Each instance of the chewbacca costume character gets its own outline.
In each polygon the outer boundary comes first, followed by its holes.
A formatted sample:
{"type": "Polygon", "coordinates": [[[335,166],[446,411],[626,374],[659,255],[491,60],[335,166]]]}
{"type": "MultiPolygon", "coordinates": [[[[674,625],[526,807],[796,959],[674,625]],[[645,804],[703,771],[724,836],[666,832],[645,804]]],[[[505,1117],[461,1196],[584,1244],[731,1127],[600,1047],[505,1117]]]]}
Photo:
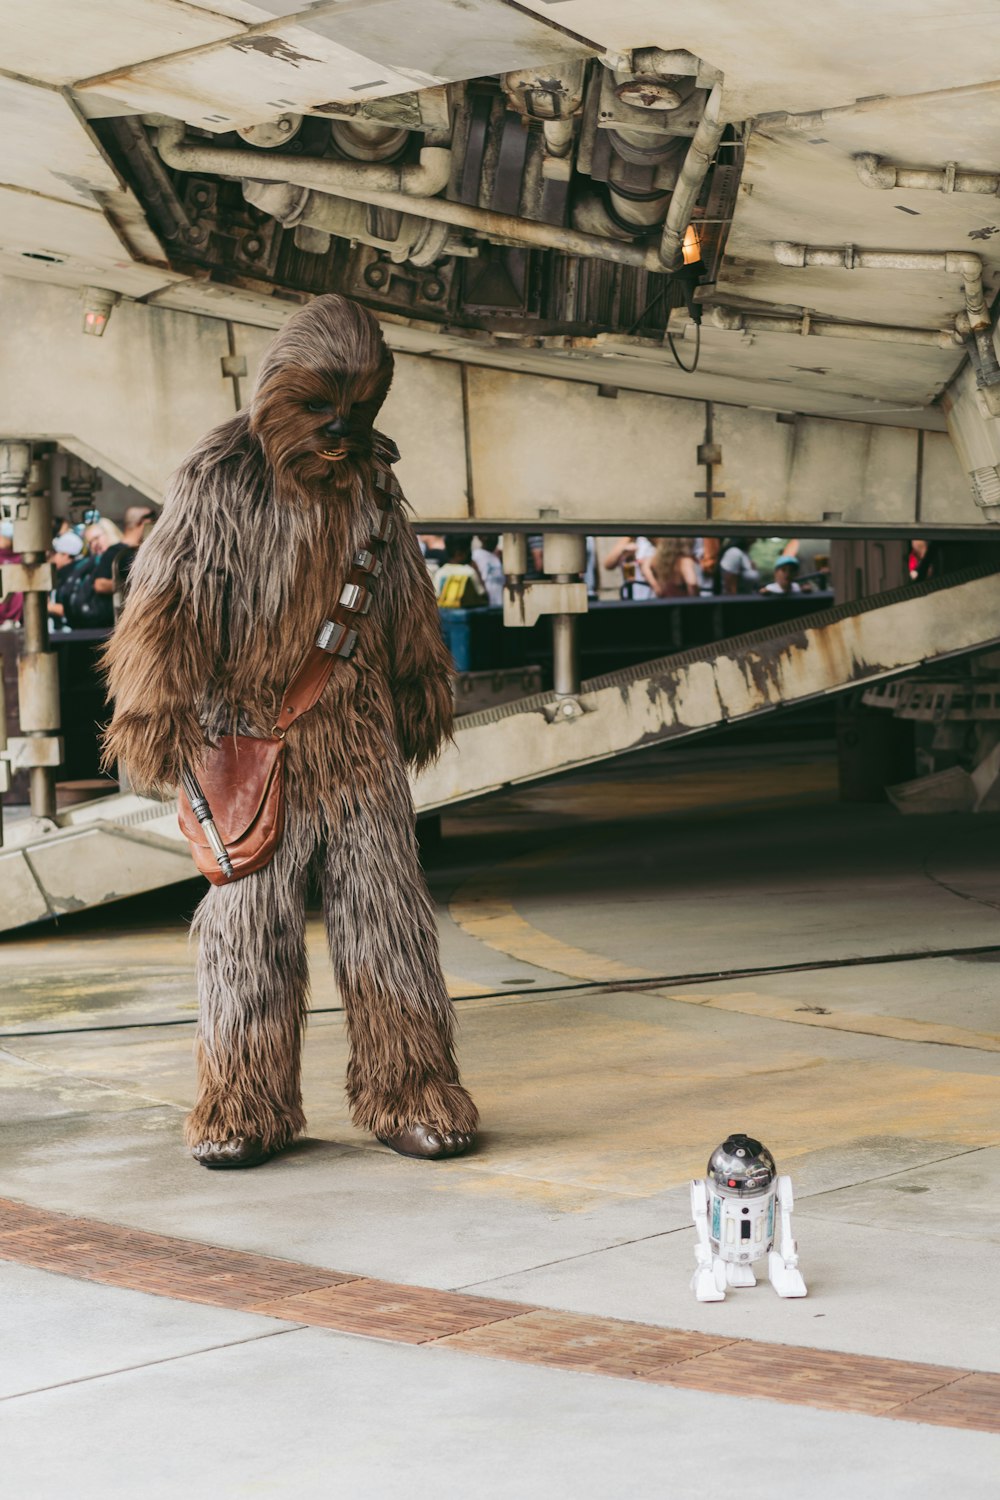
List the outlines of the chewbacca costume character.
{"type": "MultiPolygon", "coordinates": [[[[206,1167],[253,1166],[282,1148],[304,1127],[300,1085],[300,1050],[308,993],[304,906],[308,872],[319,873],[329,944],[350,1038],[347,1091],[354,1121],[404,1155],[454,1157],[473,1144],[477,1109],[460,1083],[452,1045],[453,1015],[439,963],[433,911],[418,860],[406,767],[429,763],[451,730],[450,660],[441,638],[433,590],[412,529],[401,517],[382,551],[383,570],[352,657],[338,660],[318,704],[290,727],[285,742],[285,829],[274,859],[258,872],[209,889],[194,918],[199,938],[198,1099],[186,1125],[193,1156],[206,1167]]],[[[128,603],[105,655],[115,712],[105,740],[107,757],[121,761],[137,789],[156,793],[174,787],[222,734],[270,735],[285,691],[314,641],[378,515],[373,424],[391,383],[392,361],[374,316],[341,296],[324,294],[295,314],[268,347],[248,410],[211,431],[190,453],[174,477],[162,514],[133,567],[128,603]]]]}

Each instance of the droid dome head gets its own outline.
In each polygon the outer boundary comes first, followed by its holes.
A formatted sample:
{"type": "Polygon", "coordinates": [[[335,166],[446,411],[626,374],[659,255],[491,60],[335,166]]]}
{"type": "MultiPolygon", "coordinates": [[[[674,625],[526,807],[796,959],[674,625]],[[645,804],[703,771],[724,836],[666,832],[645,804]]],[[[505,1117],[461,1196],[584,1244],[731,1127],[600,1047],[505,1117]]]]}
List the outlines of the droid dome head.
{"type": "Polygon", "coordinates": [[[760,1141],[741,1133],[733,1133],[712,1153],[708,1165],[708,1175],[717,1190],[724,1195],[747,1197],[760,1195],[770,1188],[776,1178],[776,1166],[772,1155],[760,1141]]]}

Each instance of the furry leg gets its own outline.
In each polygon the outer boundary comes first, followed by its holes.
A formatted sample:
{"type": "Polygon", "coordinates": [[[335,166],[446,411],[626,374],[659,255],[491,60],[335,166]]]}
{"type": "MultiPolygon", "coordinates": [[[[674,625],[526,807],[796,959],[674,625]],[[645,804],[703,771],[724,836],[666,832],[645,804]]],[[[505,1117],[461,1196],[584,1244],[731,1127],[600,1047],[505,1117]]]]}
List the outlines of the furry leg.
{"type": "Polygon", "coordinates": [[[267,1153],[280,1149],[305,1127],[300,1084],[301,1039],[308,999],[308,971],[305,944],[305,878],[314,840],[305,826],[290,823],[270,865],[226,886],[211,886],[197,910],[192,930],[199,935],[198,983],[200,1008],[197,1044],[198,1100],[185,1125],[188,1144],[229,1141],[237,1137],[259,1140],[267,1153]]]}
{"type": "Polygon", "coordinates": [[[333,965],[346,1013],[351,1050],[347,1078],[347,1093],[355,1123],[382,1138],[419,1122],[439,1131],[474,1132],[479,1118],[474,1103],[461,1085],[453,1049],[454,1015],[440,966],[434,913],[417,854],[409,789],[403,768],[389,763],[379,793],[363,792],[345,810],[339,826],[333,831],[323,874],[324,911],[333,965]]]}

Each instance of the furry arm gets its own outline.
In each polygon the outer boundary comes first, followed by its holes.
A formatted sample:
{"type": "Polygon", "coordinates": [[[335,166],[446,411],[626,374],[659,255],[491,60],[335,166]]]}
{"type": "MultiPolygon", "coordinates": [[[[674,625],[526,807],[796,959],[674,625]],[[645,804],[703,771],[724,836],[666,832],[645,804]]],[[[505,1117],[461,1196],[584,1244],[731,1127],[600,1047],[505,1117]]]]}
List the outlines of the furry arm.
{"type": "Polygon", "coordinates": [[[400,516],[391,556],[386,563],[391,572],[386,619],[391,681],[398,739],[405,760],[417,771],[432,761],[451,734],[453,714],[452,680],[454,669],[451,656],[442,638],[434,588],[410,522],[400,516]]]}
{"type": "Polygon", "coordinates": [[[177,475],[155,528],[142,546],[131,573],[127,603],[103,656],[110,698],[114,701],[113,718],[104,735],[104,765],[121,761],[137,791],[161,794],[178,784],[184,766],[197,761],[206,744],[198,713],[217,669],[222,611],[219,570],[213,567],[211,538],[200,534],[198,501],[193,476],[183,468],[177,475]]]}

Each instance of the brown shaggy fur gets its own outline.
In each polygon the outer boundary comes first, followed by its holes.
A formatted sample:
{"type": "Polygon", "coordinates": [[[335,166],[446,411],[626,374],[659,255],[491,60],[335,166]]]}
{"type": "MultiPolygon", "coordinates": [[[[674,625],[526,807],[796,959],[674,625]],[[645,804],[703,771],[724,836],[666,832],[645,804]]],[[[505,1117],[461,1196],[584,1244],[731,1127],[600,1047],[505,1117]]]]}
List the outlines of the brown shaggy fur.
{"type": "MultiPolygon", "coordinates": [[[[188,1126],[192,1141],[253,1134],[280,1145],[302,1128],[297,1056],[307,987],[301,914],[306,871],[313,861],[324,874],[327,923],[353,1046],[348,1085],[356,1121],[379,1133],[416,1121],[464,1131],[475,1127],[475,1107],[459,1084],[451,1044],[453,1020],[439,966],[432,914],[415,853],[406,766],[421,767],[433,758],[451,729],[451,661],[441,639],[433,590],[412,529],[401,517],[353,658],[338,662],[321,700],[287,735],[285,762],[289,828],[269,870],[209,891],[195,921],[201,936],[200,1098],[188,1126]]],[[[392,361],[373,316],[340,296],[317,297],[289,321],[266,352],[249,410],[210,432],[193,450],[174,477],[160,520],[136,557],[126,609],[105,654],[115,713],[104,742],[107,761],[121,760],[138,790],[166,792],[221,732],[268,735],[285,689],[335,601],[354,552],[368,540],[377,509],[371,460],[373,424],[391,381],[392,361]],[[331,413],[350,418],[340,462],[322,458],[331,413]]]]}

